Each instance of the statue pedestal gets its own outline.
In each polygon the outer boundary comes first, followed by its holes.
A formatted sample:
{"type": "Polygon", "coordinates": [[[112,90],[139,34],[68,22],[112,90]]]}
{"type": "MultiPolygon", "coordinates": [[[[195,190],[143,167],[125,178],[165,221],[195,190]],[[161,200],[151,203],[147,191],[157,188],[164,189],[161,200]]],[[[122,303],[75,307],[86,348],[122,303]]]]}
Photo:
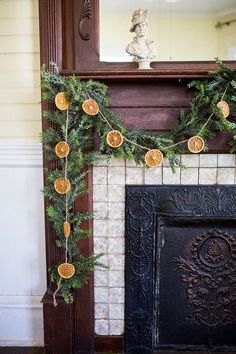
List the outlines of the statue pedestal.
{"type": "Polygon", "coordinates": [[[139,64],[138,69],[153,69],[150,65],[151,61],[138,61],[138,66],[139,64]]]}

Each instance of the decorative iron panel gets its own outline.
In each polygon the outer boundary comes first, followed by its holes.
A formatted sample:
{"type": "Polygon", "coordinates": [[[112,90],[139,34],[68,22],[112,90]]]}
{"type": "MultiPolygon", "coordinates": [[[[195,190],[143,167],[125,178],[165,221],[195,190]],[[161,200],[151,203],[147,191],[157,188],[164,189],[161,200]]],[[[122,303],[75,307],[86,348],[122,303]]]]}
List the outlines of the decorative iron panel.
{"type": "Polygon", "coordinates": [[[154,276],[153,272],[155,244],[154,245],[155,236],[155,217],[154,194],[150,193],[134,193],[130,192],[128,196],[126,204],[126,230],[128,231],[126,239],[126,304],[129,304],[126,308],[126,351],[133,353],[150,353],[150,349],[154,346],[153,318],[154,312],[154,291],[153,282],[154,276]]]}
{"type": "Polygon", "coordinates": [[[125,328],[125,342],[126,352],[137,353],[153,353],[154,348],[191,349],[205,350],[213,346],[222,350],[236,347],[236,340],[234,336],[236,329],[236,268],[236,186],[126,186],[126,262],[125,287],[126,291],[125,328]]]}

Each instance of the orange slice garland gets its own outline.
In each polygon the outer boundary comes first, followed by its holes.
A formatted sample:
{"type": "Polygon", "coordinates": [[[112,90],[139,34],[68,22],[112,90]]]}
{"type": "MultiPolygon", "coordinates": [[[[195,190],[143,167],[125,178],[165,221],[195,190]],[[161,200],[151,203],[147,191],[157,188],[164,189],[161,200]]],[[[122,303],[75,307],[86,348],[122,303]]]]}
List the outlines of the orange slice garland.
{"type": "Polygon", "coordinates": [[[61,194],[65,194],[69,192],[71,188],[71,184],[69,180],[65,178],[57,178],[59,179],[55,180],[54,185],[54,189],[55,189],[57,193],[61,194]]]}
{"type": "Polygon", "coordinates": [[[75,271],[75,268],[73,264],[69,263],[63,263],[58,266],[58,272],[61,277],[66,279],[70,278],[74,275],[75,271]]]}
{"type": "Polygon", "coordinates": [[[97,102],[90,98],[83,102],[82,107],[83,111],[89,115],[96,115],[99,111],[99,107],[97,103],[97,102]]]}
{"type": "Polygon", "coordinates": [[[122,145],[123,141],[123,135],[117,130],[111,130],[107,135],[106,140],[108,145],[113,148],[116,148],[122,145]]]}
{"type": "Polygon", "coordinates": [[[201,152],[204,148],[204,140],[199,136],[194,136],[189,139],[187,144],[188,146],[189,151],[193,153],[197,153],[201,152]]]}
{"type": "Polygon", "coordinates": [[[221,112],[225,119],[226,118],[228,117],[230,112],[228,103],[222,100],[221,101],[217,103],[217,107],[219,108],[221,112]]]}
{"type": "Polygon", "coordinates": [[[64,235],[67,239],[70,235],[71,231],[71,226],[69,222],[65,221],[63,224],[63,229],[64,235]]]}
{"type": "Polygon", "coordinates": [[[147,166],[152,167],[158,166],[162,163],[163,159],[163,155],[161,151],[156,149],[152,149],[148,151],[145,156],[145,164],[146,162],[147,166]]]}
{"type": "Polygon", "coordinates": [[[67,156],[69,154],[70,148],[67,142],[65,141],[60,141],[55,147],[55,152],[58,157],[63,158],[67,156]]]}
{"type": "Polygon", "coordinates": [[[67,98],[65,93],[63,92],[59,92],[55,97],[55,104],[58,109],[63,110],[64,110],[68,109],[69,105],[69,102],[67,98]]]}

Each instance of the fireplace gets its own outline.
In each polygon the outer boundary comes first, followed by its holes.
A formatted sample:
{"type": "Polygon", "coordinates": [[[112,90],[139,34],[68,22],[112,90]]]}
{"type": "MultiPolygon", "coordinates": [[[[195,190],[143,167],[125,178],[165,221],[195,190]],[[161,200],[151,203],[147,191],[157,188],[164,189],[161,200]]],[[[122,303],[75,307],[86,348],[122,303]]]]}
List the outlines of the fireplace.
{"type": "Polygon", "coordinates": [[[203,351],[212,350],[220,352],[236,350],[236,213],[236,186],[204,185],[160,186],[144,185],[142,186],[126,186],[125,261],[125,340],[126,352],[139,353],[152,353],[154,349],[195,350],[203,351]]]}

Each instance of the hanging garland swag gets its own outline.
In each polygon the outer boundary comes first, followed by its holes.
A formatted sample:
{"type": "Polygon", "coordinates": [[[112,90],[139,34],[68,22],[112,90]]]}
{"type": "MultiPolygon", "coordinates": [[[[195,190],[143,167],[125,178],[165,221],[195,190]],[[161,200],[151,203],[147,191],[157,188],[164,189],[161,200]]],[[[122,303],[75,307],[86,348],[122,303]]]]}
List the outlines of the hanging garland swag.
{"type": "Polygon", "coordinates": [[[57,284],[57,288],[54,293],[54,303],[56,306],[56,295],[59,290],[65,301],[69,302],[73,300],[73,290],[80,287],[87,282],[90,272],[94,270],[94,266],[107,267],[99,261],[100,254],[84,257],[80,251],[78,241],[90,235],[90,230],[84,230],[81,226],[82,221],[92,217],[93,213],[74,213],[74,203],[77,198],[87,193],[84,178],[89,171],[89,167],[104,155],[132,159],[138,164],[150,167],[160,166],[164,158],[168,159],[174,173],[176,167],[183,167],[176,154],[190,152],[195,154],[207,150],[207,141],[219,131],[232,133],[231,152],[236,152],[236,126],[233,120],[226,119],[230,113],[233,119],[236,113],[236,72],[226,67],[221,61],[217,60],[220,69],[210,72],[212,77],[204,81],[193,81],[187,86],[195,91],[188,112],[180,111],[179,121],[175,128],[168,134],[152,133],[139,129],[128,131],[116,114],[109,110],[109,101],[106,95],[108,89],[104,84],[90,80],[85,82],[80,81],[76,76],[64,77],[59,74],[56,65],[52,63],[53,68],[52,72],[42,69],[42,91],[44,100],[55,103],[57,110],[44,112],[44,117],[52,123],[50,128],[42,134],[42,141],[47,155],[48,163],[54,162],[51,166],[57,166],[47,171],[47,182],[43,193],[52,202],[47,209],[48,216],[53,223],[57,238],[56,245],[65,249],[63,261],[50,268],[51,280],[57,284]],[[94,130],[100,139],[100,151],[92,151],[94,130]]]}

